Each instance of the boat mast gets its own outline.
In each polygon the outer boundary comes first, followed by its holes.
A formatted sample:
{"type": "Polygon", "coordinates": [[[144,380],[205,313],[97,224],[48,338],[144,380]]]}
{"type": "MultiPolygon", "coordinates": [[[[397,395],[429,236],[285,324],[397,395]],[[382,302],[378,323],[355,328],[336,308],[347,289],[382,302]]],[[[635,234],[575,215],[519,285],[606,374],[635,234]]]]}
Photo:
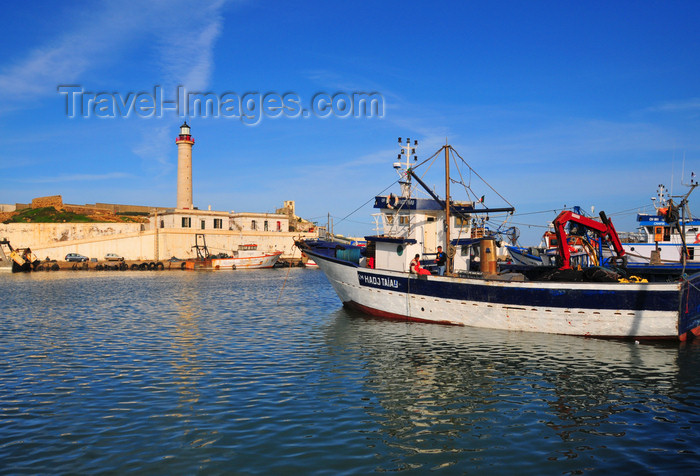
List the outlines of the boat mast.
{"type": "Polygon", "coordinates": [[[447,258],[446,263],[446,270],[447,274],[452,274],[452,259],[450,251],[450,237],[451,233],[450,220],[450,183],[449,160],[449,154],[450,146],[446,144],[444,147],[445,159],[445,192],[446,196],[445,205],[445,246],[444,250],[447,258]]]}

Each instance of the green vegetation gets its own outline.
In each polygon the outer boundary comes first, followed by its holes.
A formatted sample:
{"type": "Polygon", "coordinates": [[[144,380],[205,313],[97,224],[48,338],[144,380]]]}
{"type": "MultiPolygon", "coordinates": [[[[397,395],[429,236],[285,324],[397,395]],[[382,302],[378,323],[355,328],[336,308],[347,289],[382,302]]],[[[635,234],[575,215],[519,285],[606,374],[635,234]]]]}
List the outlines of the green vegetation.
{"type": "Polygon", "coordinates": [[[43,208],[32,209],[30,208],[21,210],[15,215],[2,223],[6,224],[11,223],[66,223],[70,222],[85,223],[90,223],[99,221],[87,216],[65,211],[59,211],[52,207],[45,207],[43,208]]]}

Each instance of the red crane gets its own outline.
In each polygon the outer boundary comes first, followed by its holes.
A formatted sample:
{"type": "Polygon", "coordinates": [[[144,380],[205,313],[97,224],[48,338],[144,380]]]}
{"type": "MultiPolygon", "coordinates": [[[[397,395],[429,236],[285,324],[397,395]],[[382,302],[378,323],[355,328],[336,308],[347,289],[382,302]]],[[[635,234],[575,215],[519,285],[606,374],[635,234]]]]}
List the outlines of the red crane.
{"type": "Polygon", "coordinates": [[[610,219],[609,220],[603,211],[600,212],[601,222],[582,216],[571,211],[563,211],[552,221],[557,238],[557,246],[559,255],[562,259],[562,265],[559,269],[563,270],[571,268],[570,261],[570,253],[567,241],[567,237],[565,229],[565,225],[569,222],[577,223],[598,233],[602,238],[610,241],[617,256],[620,257],[624,256],[625,252],[622,246],[618,235],[610,219]]]}

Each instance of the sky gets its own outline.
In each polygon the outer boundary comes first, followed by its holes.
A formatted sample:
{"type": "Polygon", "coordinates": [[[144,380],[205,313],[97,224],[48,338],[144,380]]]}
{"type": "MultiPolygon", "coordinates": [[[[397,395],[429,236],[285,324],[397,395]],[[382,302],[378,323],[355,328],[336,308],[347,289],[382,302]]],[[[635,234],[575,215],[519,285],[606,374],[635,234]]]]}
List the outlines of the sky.
{"type": "MultiPolygon", "coordinates": [[[[335,232],[359,237],[374,232],[372,197],[398,191],[393,164],[399,151],[397,137],[416,139],[419,164],[448,142],[477,174],[464,170],[452,189],[455,200],[484,195],[486,207],[515,206],[512,217],[491,216],[490,228],[518,226],[523,245],[536,245],[545,228],[563,207],[607,212],[619,231],[634,231],[637,211],[652,212],[650,197],[662,183],[675,195],[686,193],[691,171],[700,170],[700,1],[588,1],[340,2],[126,0],[122,1],[13,2],[5,6],[0,40],[0,125],[5,136],[0,151],[0,204],[27,203],[38,196],[61,195],[65,203],[79,204],[100,202],[175,207],[178,131],[186,119],[195,139],[193,154],[194,206],[226,211],[273,212],[286,200],[295,200],[298,215],[325,225],[330,215],[335,232]],[[369,114],[352,97],[373,97],[379,106],[369,114]],[[203,111],[196,106],[197,93],[208,94],[216,108],[203,111]]],[[[440,196],[444,196],[443,159],[416,169],[440,196]]]]}

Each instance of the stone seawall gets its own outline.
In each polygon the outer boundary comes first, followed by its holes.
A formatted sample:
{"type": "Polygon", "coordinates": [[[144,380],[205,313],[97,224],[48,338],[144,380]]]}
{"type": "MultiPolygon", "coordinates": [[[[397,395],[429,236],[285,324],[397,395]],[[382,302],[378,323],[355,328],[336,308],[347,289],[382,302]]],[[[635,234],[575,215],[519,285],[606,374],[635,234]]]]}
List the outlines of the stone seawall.
{"type": "MultiPolygon", "coordinates": [[[[190,229],[170,229],[146,230],[142,224],[127,223],[49,224],[16,223],[0,225],[0,237],[8,239],[14,248],[30,247],[39,259],[51,258],[62,261],[67,253],[79,253],[90,258],[103,259],[106,253],[115,253],[129,260],[164,260],[174,256],[183,259],[196,257],[196,252],[193,248],[198,231],[190,229]]],[[[253,232],[222,230],[207,230],[204,234],[210,253],[229,253],[244,244],[257,244],[260,251],[282,251],[284,258],[300,258],[300,251],[293,246],[294,238],[318,238],[316,233],[253,232]]]]}

